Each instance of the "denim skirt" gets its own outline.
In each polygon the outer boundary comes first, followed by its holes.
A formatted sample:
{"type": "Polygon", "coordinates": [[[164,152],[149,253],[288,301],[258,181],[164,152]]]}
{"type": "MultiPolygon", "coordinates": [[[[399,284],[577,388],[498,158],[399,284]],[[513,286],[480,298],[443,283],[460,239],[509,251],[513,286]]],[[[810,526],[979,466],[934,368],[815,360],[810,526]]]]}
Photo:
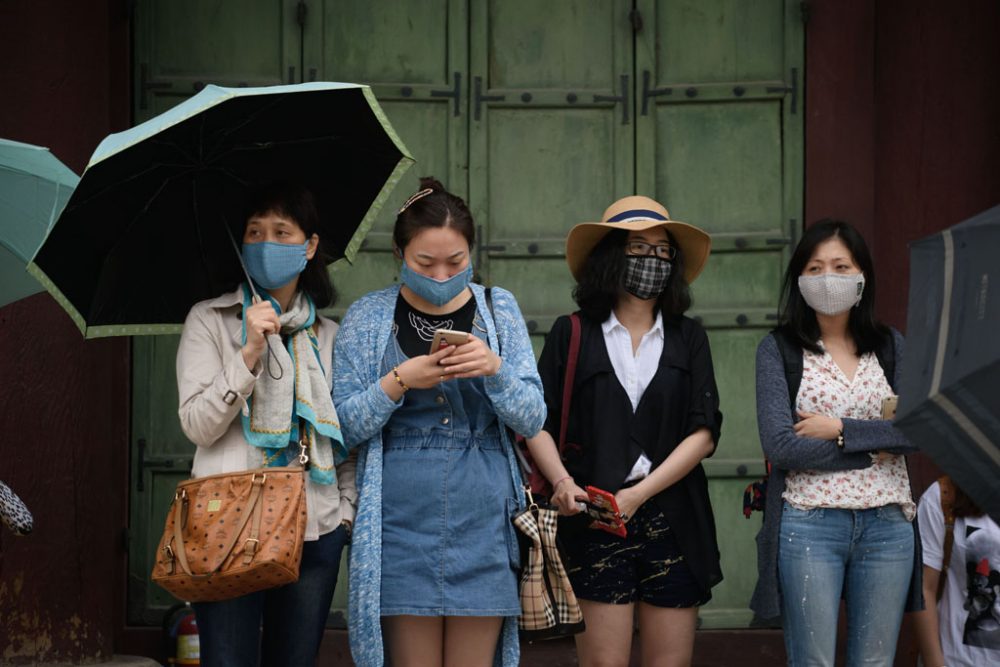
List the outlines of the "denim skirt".
{"type": "Polygon", "coordinates": [[[385,444],[383,466],[383,509],[381,615],[462,616],[507,616],[520,614],[516,574],[518,553],[509,518],[517,508],[509,484],[501,484],[510,477],[507,461],[498,437],[486,438],[463,434],[456,438],[430,434],[391,437],[385,444]]]}

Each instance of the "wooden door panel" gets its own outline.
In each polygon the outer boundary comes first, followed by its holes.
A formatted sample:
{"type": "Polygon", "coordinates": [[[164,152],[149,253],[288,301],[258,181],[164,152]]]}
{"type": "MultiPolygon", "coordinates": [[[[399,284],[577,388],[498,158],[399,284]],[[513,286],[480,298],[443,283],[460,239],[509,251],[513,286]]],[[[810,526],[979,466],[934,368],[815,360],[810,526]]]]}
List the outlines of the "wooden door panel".
{"type": "Polygon", "coordinates": [[[536,351],[555,316],[575,309],[570,294],[574,283],[564,262],[565,234],[577,222],[596,220],[611,201],[634,191],[634,140],[632,98],[632,37],[627,3],[560,0],[542,4],[528,0],[473,0],[471,4],[471,49],[470,206],[481,231],[477,259],[484,281],[513,291],[535,336],[536,351]]]}
{"type": "Polygon", "coordinates": [[[781,155],[781,101],[762,100],[737,104],[697,103],[658,106],[655,120],[657,161],[654,187],[664,198],[673,216],[681,220],[691,220],[712,234],[737,234],[745,238],[748,233],[779,235],[784,234],[781,155]]]}
{"type": "Polygon", "coordinates": [[[323,31],[322,46],[322,62],[324,77],[334,76],[333,80],[366,83],[370,85],[407,83],[439,86],[451,81],[452,69],[449,65],[449,47],[448,32],[449,0],[326,0],[322,5],[321,27],[323,31]]]}
{"type": "Polygon", "coordinates": [[[748,602],[756,576],[753,541],[760,517],[747,522],[741,513],[743,488],[764,470],[755,417],[755,354],[758,341],[775,325],[780,283],[792,242],[800,226],[802,203],[802,128],[798,75],[802,70],[802,28],[799,4],[786,0],[636,0],[646,29],[638,34],[636,44],[636,174],[638,191],[659,198],[675,218],[698,226],[713,234],[713,252],[704,271],[691,288],[695,304],[691,312],[709,331],[724,418],[720,448],[706,464],[726,578],[715,590],[712,602],[700,611],[704,627],[741,627],[749,622],[748,602]]]}
{"type": "Polygon", "coordinates": [[[137,122],[145,120],[172,107],[194,94],[207,84],[231,86],[259,86],[298,82],[302,74],[299,70],[298,33],[293,0],[251,0],[235,3],[224,0],[138,0],[135,4],[135,100],[134,109],[137,122]]]}
{"type": "Polygon", "coordinates": [[[133,344],[132,470],[131,481],[128,610],[130,623],[156,624],[164,611],[178,601],[148,579],[156,557],[156,550],[177,483],[189,477],[195,447],[182,432],[178,416],[178,397],[176,382],[175,362],[179,335],[165,335],[134,339],[133,344]]]}
{"type": "Polygon", "coordinates": [[[305,50],[308,70],[327,80],[351,81],[370,85],[395,130],[417,161],[401,180],[380,213],[353,266],[341,259],[331,273],[341,296],[331,315],[340,316],[359,296],[398,280],[398,263],[393,259],[391,233],[399,207],[418,189],[420,176],[434,176],[458,196],[467,196],[468,97],[467,3],[460,0],[411,0],[404,2],[385,0],[327,0],[319,4],[320,21],[307,25],[305,50]]]}
{"type": "Polygon", "coordinates": [[[760,514],[754,515],[748,520],[742,515],[742,499],[747,480],[734,474],[730,475],[706,466],[712,477],[710,493],[720,545],[721,559],[724,581],[711,590],[713,597],[709,604],[699,609],[700,628],[727,628],[748,627],[753,617],[748,607],[749,599],[757,579],[757,566],[755,538],[761,524],[760,514]]]}
{"type": "Polygon", "coordinates": [[[654,21],[658,39],[655,59],[658,72],[664,73],[664,83],[702,83],[765,80],[782,80],[784,69],[784,8],[781,0],[669,0],[655,3],[655,18],[644,15],[646,21],[654,21]]]}

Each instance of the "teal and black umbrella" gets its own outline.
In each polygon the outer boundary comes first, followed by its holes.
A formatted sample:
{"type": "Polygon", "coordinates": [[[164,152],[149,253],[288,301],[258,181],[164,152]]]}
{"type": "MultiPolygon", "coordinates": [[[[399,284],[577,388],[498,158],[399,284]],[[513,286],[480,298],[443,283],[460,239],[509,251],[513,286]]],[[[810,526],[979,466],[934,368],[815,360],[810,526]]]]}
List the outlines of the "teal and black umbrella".
{"type": "Polygon", "coordinates": [[[241,238],[248,192],[255,186],[278,181],[302,183],[316,196],[321,220],[320,235],[330,261],[343,257],[353,258],[387,196],[413,160],[388,121],[368,87],[344,83],[320,82],[256,88],[208,87],[176,107],[129,130],[109,136],[98,146],[70,201],[28,269],[64,307],[87,337],[178,332],[192,304],[219,294],[240,280],[239,262],[230,237],[241,238]]]}
{"type": "Polygon", "coordinates": [[[26,266],[40,246],[79,181],[79,177],[45,148],[29,144],[0,139],[0,307],[43,290],[43,286],[26,272],[26,266]]]}
{"type": "Polygon", "coordinates": [[[985,511],[1000,522],[1000,205],[942,232],[913,243],[910,256],[910,287],[906,345],[896,424],[985,511]]]}

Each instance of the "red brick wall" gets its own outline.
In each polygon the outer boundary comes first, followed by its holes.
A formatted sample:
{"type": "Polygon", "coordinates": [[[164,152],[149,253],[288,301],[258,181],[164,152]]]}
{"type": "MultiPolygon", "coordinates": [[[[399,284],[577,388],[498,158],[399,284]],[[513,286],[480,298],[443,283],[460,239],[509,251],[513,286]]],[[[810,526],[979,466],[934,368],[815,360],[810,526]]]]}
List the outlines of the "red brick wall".
{"type": "MultiPolygon", "coordinates": [[[[0,664],[28,664],[109,657],[114,649],[115,633],[122,623],[125,570],[124,533],[127,524],[128,406],[129,348],[126,340],[84,341],[70,318],[44,293],[0,309],[0,478],[11,486],[34,511],[35,531],[21,539],[0,528],[0,664]]],[[[128,27],[124,0],[82,0],[77,2],[46,0],[5,0],[0,7],[0,42],[5,48],[0,70],[0,137],[44,145],[79,174],[94,148],[105,135],[128,125],[128,27]]]]}

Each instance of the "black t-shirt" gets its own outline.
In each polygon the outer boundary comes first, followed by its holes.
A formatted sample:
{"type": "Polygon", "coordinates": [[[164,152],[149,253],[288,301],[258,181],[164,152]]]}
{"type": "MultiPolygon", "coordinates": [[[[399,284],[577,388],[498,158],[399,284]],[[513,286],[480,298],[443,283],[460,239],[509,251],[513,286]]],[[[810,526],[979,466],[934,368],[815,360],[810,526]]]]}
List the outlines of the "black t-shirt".
{"type": "Polygon", "coordinates": [[[411,358],[429,353],[435,331],[439,329],[467,332],[471,332],[476,312],[476,301],[472,297],[462,307],[450,313],[434,315],[425,313],[414,308],[400,295],[397,300],[394,316],[397,340],[404,354],[411,358]]]}

